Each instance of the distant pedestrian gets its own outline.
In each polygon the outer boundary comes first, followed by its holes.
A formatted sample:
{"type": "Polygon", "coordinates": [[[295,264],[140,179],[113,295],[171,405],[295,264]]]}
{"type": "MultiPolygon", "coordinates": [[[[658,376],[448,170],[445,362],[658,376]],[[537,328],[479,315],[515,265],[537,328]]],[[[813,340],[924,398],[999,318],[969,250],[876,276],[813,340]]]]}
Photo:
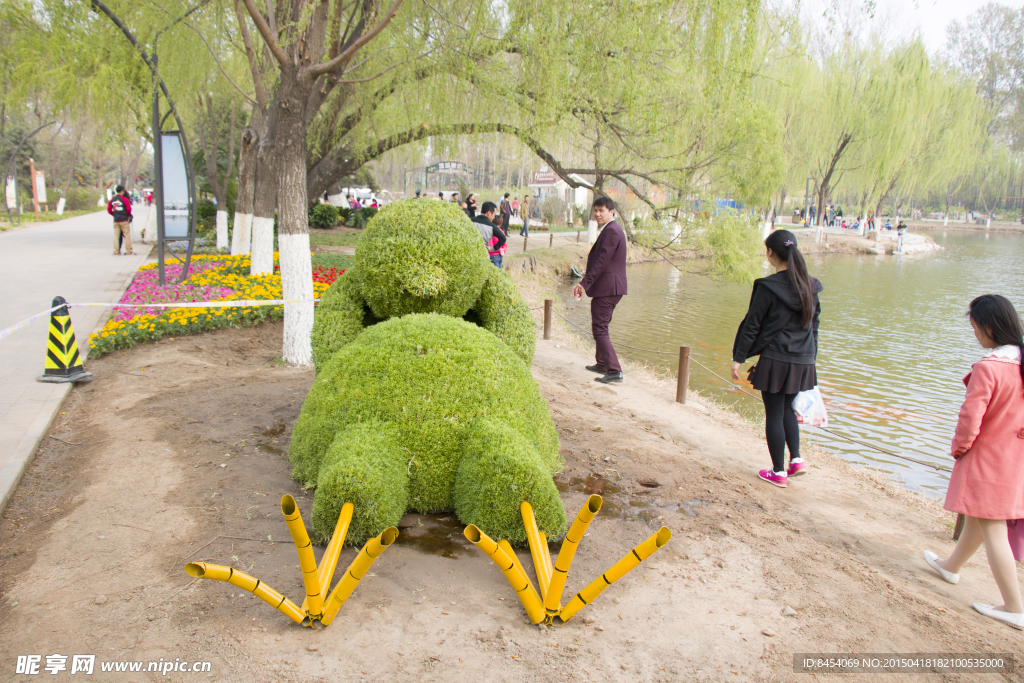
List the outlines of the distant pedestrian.
{"type": "Polygon", "coordinates": [[[132,205],[125,189],[122,185],[118,185],[114,195],[108,203],[107,210],[114,220],[114,238],[113,242],[114,248],[113,255],[120,255],[122,241],[126,249],[125,255],[134,255],[131,237],[132,205]]]}
{"type": "Polygon", "coordinates": [[[749,375],[753,388],[761,392],[766,414],[766,439],[773,467],[757,472],[760,479],[785,489],[789,477],[804,474],[808,469],[800,455],[799,428],[792,404],[797,393],[813,389],[817,382],[815,362],[818,348],[819,307],[818,294],[823,288],[819,281],[808,275],[804,259],[798,248],[796,238],[790,231],[780,230],[770,234],[765,241],[768,262],[776,269],[775,274],[755,280],[747,313],[737,330],[732,353],[732,378],[739,381],[741,365],[750,357],[760,356],[749,375]],[[790,455],[790,468],[785,468],[785,452],[788,444],[790,455]]]}
{"type": "Polygon", "coordinates": [[[951,455],[955,460],[944,504],[945,509],[965,515],[963,530],[953,552],[944,561],[931,551],[924,551],[925,561],[949,583],[958,583],[960,571],[981,545],[985,546],[988,563],[1003,600],[1000,606],[974,603],[974,608],[981,614],[1006,623],[1019,630],[1024,628],[1024,607],[1018,582],[1014,553],[1009,542],[1007,519],[1024,526],[1024,442],[1024,368],[1021,363],[1024,350],[1024,325],[1010,301],[1000,295],[983,295],[970,302],[968,316],[978,342],[988,352],[975,364],[964,380],[966,391],[951,446],[951,455]]]}
{"type": "Polygon", "coordinates": [[[609,327],[615,307],[627,292],[626,263],[627,242],[623,228],[614,220],[615,202],[607,197],[598,197],[593,204],[593,218],[598,224],[600,232],[596,241],[588,254],[586,272],[581,281],[572,288],[574,296],[581,297],[585,292],[591,299],[592,332],[596,347],[594,366],[586,366],[587,370],[602,374],[594,380],[603,383],[621,383],[623,379],[622,369],[609,336],[609,327]]]}
{"type": "Polygon", "coordinates": [[[523,197],[521,208],[521,212],[523,220],[523,227],[520,233],[521,236],[528,238],[529,234],[530,208],[530,195],[528,194],[523,197]]]}
{"type": "Polygon", "coordinates": [[[471,193],[466,197],[466,212],[470,219],[476,218],[478,204],[476,199],[475,194],[471,193]]]}
{"type": "Polygon", "coordinates": [[[511,193],[505,193],[499,205],[500,219],[500,226],[504,233],[508,234],[511,215],[511,204],[509,198],[511,193]]]}
{"type": "Polygon", "coordinates": [[[415,194],[414,198],[416,199],[420,199],[422,196],[421,190],[419,189],[418,188],[415,192],[415,194]]]}
{"type": "Polygon", "coordinates": [[[492,263],[500,269],[502,266],[503,252],[507,239],[505,233],[493,222],[496,214],[497,208],[493,202],[485,202],[481,208],[481,213],[473,219],[480,233],[488,252],[488,256],[492,263]]]}
{"type": "Polygon", "coordinates": [[[444,196],[443,191],[439,191],[436,199],[439,201],[444,201],[444,196]]]}
{"type": "Polygon", "coordinates": [[[907,229],[907,225],[901,220],[900,220],[896,227],[897,231],[897,244],[896,253],[903,253],[904,240],[907,229]]]}
{"type": "Polygon", "coordinates": [[[512,211],[512,215],[519,218],[520,201],[519,203],[518,197],[514,197],[511,206],[512,211]]]}

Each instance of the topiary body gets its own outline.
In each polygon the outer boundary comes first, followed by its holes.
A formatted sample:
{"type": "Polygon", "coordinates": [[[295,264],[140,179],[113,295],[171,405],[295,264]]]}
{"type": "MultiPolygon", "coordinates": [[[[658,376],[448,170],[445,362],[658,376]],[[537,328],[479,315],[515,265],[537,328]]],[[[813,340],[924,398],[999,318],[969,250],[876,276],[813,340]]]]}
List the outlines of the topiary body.
{"type": "MultiPolygon", "coordinates": [[[[307,487],[317,486],[312,518],[313,538],[322,543],[330,537],[343,502],[354,502],[355,511],[348,537],[356,545],[397,522],[408,509],[423,512],[454,510],[465,524],[475,524],[492,537],[525,543],[525,532],[518,508],[523,499],[533,504],[539,527],[553,539],[565,531],[566,515],[552,477],[562,466],[557,435],[546,405],[526,363],[493,333],[459,318],[434,314],[411,314],[371,326],[319,364],[316,377],[294,429],[290,450],[293,477],[307,487]]],[[[352,295],[342,285],[336,304],[352,295]]],[[[354,328],[354,319],[346,318],[339,330],[354,328]]]]}
{"type": "Polygon", "coordinates": [[[322,298],[317,310],[313,331],[313,359],[318,371],[341,348],[352,341],[366,327],[380,321],[413,313],[436,313],[470,320],[491,331],[528,365],[532,363],[535,341],[533,317],[508,274],[491,264],[479,232],[463,211],[452,203],[426,200],[408,200],[388,204],[371,219],[360,238],[352,267],[336,281],[322,298]]]}

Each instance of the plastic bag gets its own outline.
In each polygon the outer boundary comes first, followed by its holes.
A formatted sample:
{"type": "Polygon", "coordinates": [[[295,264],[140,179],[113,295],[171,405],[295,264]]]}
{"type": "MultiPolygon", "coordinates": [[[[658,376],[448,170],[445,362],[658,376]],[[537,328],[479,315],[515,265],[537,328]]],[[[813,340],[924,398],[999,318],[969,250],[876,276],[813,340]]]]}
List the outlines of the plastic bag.
{"type": "Polygon", "coordinates": [[[797,394],[793,401],[792,406],[799,423],[817,427],[828,427],[827,411],[819,387],[815,386],[812,390],[801,392],[797,394]]]}

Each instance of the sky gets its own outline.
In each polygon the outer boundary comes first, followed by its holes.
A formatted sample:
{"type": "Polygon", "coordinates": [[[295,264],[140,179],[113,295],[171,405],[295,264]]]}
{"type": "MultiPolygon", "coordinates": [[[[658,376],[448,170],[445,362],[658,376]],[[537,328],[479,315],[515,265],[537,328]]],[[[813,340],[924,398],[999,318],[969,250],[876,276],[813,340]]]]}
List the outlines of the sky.
{"type": "MultiPolygon", "coordinates": [[[[961,21],[993,0],[875,0],[876,10],[872,24],[890,32],[897,31],[900,37],[908,36],[915,30],[920,31],[928,52],[934,54],[944,48],[946,40],[946,26],[955,19],[961,21]]],[[[802,0],[803,15],[815,21],[819,21],[824,9],[832,5],[832,0],[802,0]]],[[[1018,9],[1024,6],[1024,0],[998,0],[998,4],[1018,9]]],[[[863,7],[863,0],[844,0],[857,7],[863,7]]]]}

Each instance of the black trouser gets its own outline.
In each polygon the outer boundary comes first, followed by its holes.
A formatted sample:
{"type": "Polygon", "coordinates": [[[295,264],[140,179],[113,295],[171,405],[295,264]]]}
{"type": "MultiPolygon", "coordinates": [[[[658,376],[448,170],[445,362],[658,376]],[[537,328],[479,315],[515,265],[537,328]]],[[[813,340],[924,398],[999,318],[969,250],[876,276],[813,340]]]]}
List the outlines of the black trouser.
{"type": "Polygon", "coordinates": [[[797,418],[791,406],[796,394],[772,393],[762,391],[762,398],[765,406],[766,422],[765,430],[767,443],[775,472],[785,471],[785,449],[788,444],[790,455],[790,460],[800,457],[799,450],[800,439],[797,418]]]}

